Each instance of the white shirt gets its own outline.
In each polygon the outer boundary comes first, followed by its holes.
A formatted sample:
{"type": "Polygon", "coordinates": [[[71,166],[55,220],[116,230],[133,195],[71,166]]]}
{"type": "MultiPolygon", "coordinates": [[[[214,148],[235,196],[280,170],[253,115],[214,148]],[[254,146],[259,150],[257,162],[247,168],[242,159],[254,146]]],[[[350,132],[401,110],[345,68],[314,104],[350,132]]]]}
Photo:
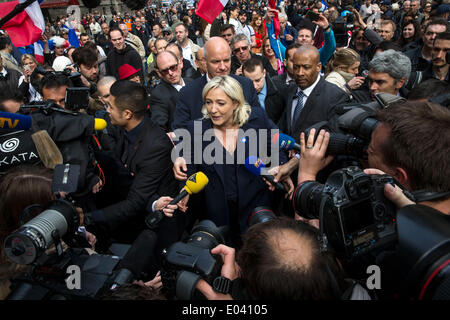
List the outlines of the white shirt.
{"type": "Polygon", "coordinates": [[[192,50],[189,42],[186,43],[188,43],[186,47],[182,48],[183,52],[183,58],[191,62],[191,65],[194,65],[193,57],[192,52],[192,50]]]}
{"type": "Polygon", "coordinates": [[[173,87],[178,91],[180,91],[185,85],[185,83],[183,79],[181,77],[181,84],[172,84],[173,87]]]}
{"type": "MultiPolygon", "coordinates": [[[[306,103],[307,99],[311,93],[314,89],[317,84],[320,80],[321,79],[320,75],[318,75],[316,80],[312,85],[307,88],[303,90],[302,90],[299,88],[298,87],[297,93],[300,91],[302,91],[304,95],[303,100],[303,107],[306,103]]],[[[296,95],[292,102],[291,119],[293,119],[294,114],[296,106],[297,106],[297,101],[298,99],[296,95]]]]}

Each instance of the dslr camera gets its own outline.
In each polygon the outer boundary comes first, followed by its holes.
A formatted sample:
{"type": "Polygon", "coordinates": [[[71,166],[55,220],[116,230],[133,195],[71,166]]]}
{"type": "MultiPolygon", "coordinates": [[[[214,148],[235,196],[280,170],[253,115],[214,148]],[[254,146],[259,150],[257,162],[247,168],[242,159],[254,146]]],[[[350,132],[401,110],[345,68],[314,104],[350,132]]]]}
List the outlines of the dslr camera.
{"type": "Polygon", "coordinates": [[[174,243],[168,249],[163,251],[163,258],[161,270],[161,276],[163,284],[162,291],[169,300],[177,299],[180,300],[200,300],[205,298],[199,291],[194,288],[200,279],[207,281],[218,292],[227,292],[226,283],[221,276],[221,270],[223,263],[221,257],[211,254],[210,250],[220,244],[225,244],[226,229],[224,227],[218,228],[211,220],[203,220],[192,229],[192,233],[188,238],[183,241],[174,243]]]}
{"type": "Polygon", "coordinates": [[[306,181],[297,187],[294,194],[294,210],[306,219],[319,219],[326,238],[341,257],[350,260],[384,246],[392,244],[396,239],[396,207],[384,195],[384,187],[386,183],[394,184],[394,179],[387,175],[367,175],[359,167],[353,166],[335,171],[328,178],[324,185],[314,181],[306,181]]]}

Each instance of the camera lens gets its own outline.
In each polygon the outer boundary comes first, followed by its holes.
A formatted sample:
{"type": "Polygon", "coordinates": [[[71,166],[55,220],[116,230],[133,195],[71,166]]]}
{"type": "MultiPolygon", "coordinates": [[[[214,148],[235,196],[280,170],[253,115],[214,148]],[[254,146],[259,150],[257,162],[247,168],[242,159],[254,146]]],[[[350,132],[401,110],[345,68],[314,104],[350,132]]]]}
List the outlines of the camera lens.
{"type": "Polygon", "coordinates": [[[220,244],[225,244],[225,232],[223,228],[218,228],[212,221],[208,220],[203,220],[196,225],[192,230],[191,235],[186,242],[195,246],[210,250],[220,244]]]}
{"type": "Polygon", "coordinates": [[[248,223],[249,227],[253,226],[253,225],[270,221],[276,218],[276,216],[272,210],[268,207],[256,207],[252,212],[248,220],[248,223]]]}
{"type": "Polygon", "coordinates": [[[318,219],[319,217],[320,206],[324,185],[314,181],[306,181],[298,186],[295,191],[293,199],[294,207],[295,212],[299,213],[303,217],[307,219],[318,219]]]}
{"type": "Polygon", "coordinates": [[[330,134],[330,139],[327,151],[327,154],[336,155],[348,155],[355,156],[361,158],[365,158],[366,156],[367,143],[365,141],[354,136],[334,133],[330,134]]]}

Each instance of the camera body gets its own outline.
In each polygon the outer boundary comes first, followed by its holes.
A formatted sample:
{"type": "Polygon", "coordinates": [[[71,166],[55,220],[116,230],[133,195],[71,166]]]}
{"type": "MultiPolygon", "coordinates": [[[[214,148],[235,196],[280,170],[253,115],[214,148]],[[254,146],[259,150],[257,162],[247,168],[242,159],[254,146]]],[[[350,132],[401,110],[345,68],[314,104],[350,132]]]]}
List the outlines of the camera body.
{"type": "Polygon", "coordinates": [[[219,228],[211,221],[207,220],[203,220],[193,228],[192,233],[185,241],[175,243],[163,252],[163,258],[161,272],[161,276],[163,284],[163,292],[169,300],[174,299],[187,300],[198,299],[202,299],[203,295],[194,289],[198,280],[203,279],[213,286],[214,280],[221,275],[221,269],[223,264],[220,256],[211,255],[210,250],[220,244],[225,244],[223,229],[219,228]]]}
{"type": "Polygon", "coordinates": [[[294,207],[300,214],[309,219],[322,219],[324,232],[332,245],[339,255],[350,260],[367,253],[377,248],[393,243],[396,239],[396,207],[384,195],[384,187],[386,183],[394,184],[393,178],[387,175],[367,175],[359,167],[348,167],[336,171],[331,174],[324,185],[312,181],[308,181],[300,185],[295,192],[294,207]]]}

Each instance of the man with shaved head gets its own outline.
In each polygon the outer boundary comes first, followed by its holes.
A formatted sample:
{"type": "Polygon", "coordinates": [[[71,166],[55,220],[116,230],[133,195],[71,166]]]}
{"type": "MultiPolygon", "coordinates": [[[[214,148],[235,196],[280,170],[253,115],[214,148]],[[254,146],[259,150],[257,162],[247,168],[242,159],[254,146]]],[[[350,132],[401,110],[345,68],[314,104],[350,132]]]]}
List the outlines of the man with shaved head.
{"type": "Polygon", "coordinates": [[[335,106],[348,101],[349,97],[344,91],[339,89],[337,86],[326,81],[319,75],[322,67],[319,51],[313,45],[304,45],[294,51],[293,62],[293,69],[294,79],[297,85],[290,87],[287,97],[285,112],[280,121],[279,125],[281,131],[290,135],[299,143],[300,133],[315,124],[321,121],[330,121],[335,115],[334,110],[335,106]]]}
{"type": "Polygon", "coordinates": [[[185,85],[192,80],[188,78],[182,78],[182,66],[174,53],[170,51],[162,51],[157,54],[155,62],[156,72],[162,81],[152,90],[150,101],[151,115],[151,119],[167,132],[171,132],[171,125],[173,120],[173,116],[178,98],[179,92],[185,85]]]}

